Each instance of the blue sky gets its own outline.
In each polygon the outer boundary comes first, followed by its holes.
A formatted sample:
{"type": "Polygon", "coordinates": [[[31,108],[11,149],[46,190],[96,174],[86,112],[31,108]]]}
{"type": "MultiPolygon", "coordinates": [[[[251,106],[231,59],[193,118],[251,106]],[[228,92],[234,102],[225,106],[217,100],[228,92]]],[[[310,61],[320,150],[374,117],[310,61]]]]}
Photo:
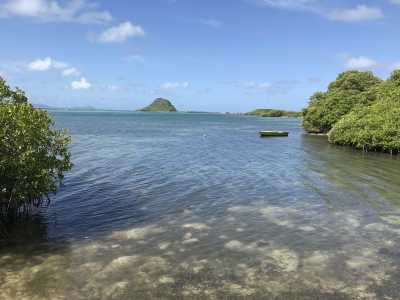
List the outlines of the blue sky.
{"type": "Polygon", "coordinates": [[[243,112],[262,107],[298,110],[305,106],[310,95],[319,90],[323,90],[336,74],[347,69],[372,70],[383,79],[394,69],[400,67],[400,0],[332,0],[120,0],[116,1],[82,0],[0,0],[0,74],[12,85],[26,90],[32,102],[56,106],[92,106],[100,108],[136,109],[146,105],[157,97],[169,97],[180,110],[220,111],[243,112]]]}

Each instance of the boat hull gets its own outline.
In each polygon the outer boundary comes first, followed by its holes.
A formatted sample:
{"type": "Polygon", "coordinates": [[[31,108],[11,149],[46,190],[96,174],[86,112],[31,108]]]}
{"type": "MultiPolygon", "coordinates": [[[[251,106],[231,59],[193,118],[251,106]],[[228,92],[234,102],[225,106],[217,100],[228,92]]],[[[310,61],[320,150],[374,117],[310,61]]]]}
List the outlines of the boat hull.
{"type": "Polygon", "coordinates": [[[261,131],[259,132],[261,137],[287,137],[289,136],[289,132],[279,131],[261,131]]]}

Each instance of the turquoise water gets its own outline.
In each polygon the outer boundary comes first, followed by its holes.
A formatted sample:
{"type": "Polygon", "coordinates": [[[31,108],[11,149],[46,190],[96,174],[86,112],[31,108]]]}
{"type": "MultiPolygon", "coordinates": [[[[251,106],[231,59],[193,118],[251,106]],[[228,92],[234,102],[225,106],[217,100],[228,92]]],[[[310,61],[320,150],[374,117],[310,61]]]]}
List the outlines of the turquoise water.
{"type": "Polygon", "coordinates": [[[0,299],[289,299],[400,299],[400,159],[389,155],[367,154],[327,144],[325,137],[303,135],[299,119],[282,119],[206,114],[172,114],[112,112],[52,112],[57,127],[68,128],[72,137],[73,170],[66,176],[65,184],[48,207],[10,233],[9,239],[0,243],[0,299]],[[264,129],[291,131],[288,138],[260,139],[257,132],[264,129]]]}

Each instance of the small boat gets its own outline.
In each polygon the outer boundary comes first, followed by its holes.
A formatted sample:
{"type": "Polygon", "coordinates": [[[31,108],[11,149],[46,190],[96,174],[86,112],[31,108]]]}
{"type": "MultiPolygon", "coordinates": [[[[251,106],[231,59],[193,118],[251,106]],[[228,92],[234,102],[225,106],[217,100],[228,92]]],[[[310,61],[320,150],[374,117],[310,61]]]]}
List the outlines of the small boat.
{"type": "Polygon", "coordinates": [[[260,136],[263,137],[287,137],[289,136],[289,132],[279,131],[260,131],[260,136]]]}

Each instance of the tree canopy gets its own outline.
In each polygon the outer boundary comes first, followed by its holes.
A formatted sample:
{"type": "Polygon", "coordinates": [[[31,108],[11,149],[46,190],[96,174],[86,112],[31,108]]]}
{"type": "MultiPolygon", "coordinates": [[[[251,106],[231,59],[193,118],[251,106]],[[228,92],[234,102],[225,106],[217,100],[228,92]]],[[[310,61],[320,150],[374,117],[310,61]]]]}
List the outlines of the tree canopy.
{"type": "Polygon", "coordinates": [[[19,89],[12,90],[1,78],[0,83],[0,215],[13,214],[28,210],[33,206],[39,206],[44,199],[48,199],[49,194],[57,191],[59,185],[62,181],[65,172],[72,167],[68,146],[70,139],[64,131],[53,129],[54,124],[46,111],[34,108],[27,100],[24,92],[19,89]]]}
{"type": "Polygon", "coordinates": [[[310,100],[309,106],[304,112],[303,126],[307,132],[328,133],[329,141],[336,144],[352,146],[367,151],[381,151],[393,153],[400,151],[400,70],[395,70],[387,80],[383,81],[377,78],[370,72],[351,71],[340,74],[335,81],[330,84],[327,93],[316,93],[310,100]]]}
{"type": "Polygon", "coordinates": [[[352,146],[369,151],[382,151],[391,153],[400,151],[400,70],[392,73],[391,77],[386,81],[381,83],[378,88],[374,89],[376,96],[376,101],[370,105],[357,107],[347,115],[337,122],[333,128],[329,133],[329,140],[333,143],[352,146]]]}
{"type": "Polygon", "coordinates": [[[21,104],[22,103],[27,103],[28,100],[25,94],[21,89],[17,88],[13,90],[7,85],[5,80],[1,77],[0,78],[0,104],[7,103],[5,102],[21,104]]]}
{"type": "Polygon", "coordinates": [[[366,105],[375,100],[373,91],[373,87],[377,86],[382,81],[370,72],[348,71],[338,75],[337,79],[329,85],[327,92],[318,92],[311,97],[309,105],[303,112],[303,126],[306,131],[314,133],[327,133],[340,118],[347,114],[355,107],[359,105],[366,105]]]}

